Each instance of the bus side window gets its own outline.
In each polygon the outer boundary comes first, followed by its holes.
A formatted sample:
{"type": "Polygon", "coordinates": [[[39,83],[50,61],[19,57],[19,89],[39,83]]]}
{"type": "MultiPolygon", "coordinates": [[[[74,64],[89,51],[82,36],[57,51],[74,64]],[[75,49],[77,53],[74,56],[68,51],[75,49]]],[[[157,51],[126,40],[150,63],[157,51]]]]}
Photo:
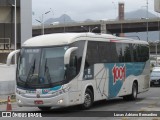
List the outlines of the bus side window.
{"type": "Polygon", "coordinates": [[[89,40],[88,44],[86,56],[85,63],[85,67],[90,67],[95,64],[98,63],[99,63],[99,57],[98,46],[98,42],[90,42],[89,40]]]}
{"type": "Polygon", "coordinates": [[[117,53],[117,57],[116,58],[111,60],[111,61],[116,62],[124,62],[123,59],[124,61],[123,57],[124,58],[123,52],[122,43],[112,43],[112,47],[111,46],[112,52],[115,48],[116,50],[113,55],[116,56],[117,53]],[[114,45],[115,44],[116,44],[116,48],[113,47],[114,45]],[[113,50],[113,48],[114,48],[114,49],[113,50]]]}
{"type": "Polygon", "coordinates": [[[89,41],[88,43],[86,57],[85,61],[84,65],[85,63],[84,69],[84,73],[83,77],[86,81],[87,80],[93,79],[94,75],[94,64],[100,63],[99,62],[99,57],[98,46],[98,42],[91,41],[93,42],[89,41]]]}
{"type": "Polygon", "coordinates": [[[131,62],[131,49],[129,44],[128,43],[124,43],[123,45],[122,43],[123,49],[124,58],[123,62],[131,62]]]}
{"type": "Polygon", "coordinates": [[[138,46],[139,45],[133,44],[133,54],[134,62],[139,62],[138,53],[138,46]]]}

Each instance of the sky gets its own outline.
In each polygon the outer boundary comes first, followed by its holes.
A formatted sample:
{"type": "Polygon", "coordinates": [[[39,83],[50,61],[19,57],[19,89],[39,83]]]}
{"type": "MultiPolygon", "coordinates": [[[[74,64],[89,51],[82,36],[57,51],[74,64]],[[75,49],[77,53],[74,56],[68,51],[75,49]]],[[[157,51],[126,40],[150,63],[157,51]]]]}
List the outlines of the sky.
{"type": "MultiPolygon", "coordinates": [[[[66,14],[70,16],[73,20],[78,21],[83,21],[87,19],[97,20],[106,19],[113,19],[117,17],[118,9],[118,2],[123,1],[121,0],[32,0],[32,11],[34,12],[33,19],[33,20],[38,19],[46,12],[48,11],[52,11],[44,16],[44,20],[48,18],[55,18],[59,17],[63,14],[66,14]]],[[[146,9],[147,1],[147,0],[123,0],[125,3],[125,12],[136,11],[134,10],[142,9],[146,9]]],[[[148,1],[149,11],[155,14],[156,14],[154,11],[154,0],[148,0],[148,1]]]]}

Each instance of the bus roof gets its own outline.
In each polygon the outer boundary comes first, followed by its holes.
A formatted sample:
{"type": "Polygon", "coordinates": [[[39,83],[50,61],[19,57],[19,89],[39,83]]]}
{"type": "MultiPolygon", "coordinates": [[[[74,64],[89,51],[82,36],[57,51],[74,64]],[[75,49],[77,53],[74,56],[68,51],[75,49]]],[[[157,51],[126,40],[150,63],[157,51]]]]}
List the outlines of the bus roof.
{"type": "Polygon", "coordinates": [[[135,40],[127,38],[118,37],[111,35],[107,34],[103,34],[87,33],[58,33],[54,34],[49,34],[37,36],[27,40],[27,42],[26,40],[22,46],[23,47],[38,47],[47,46],[51,46],[66,45],[72,43],[76,41],[83,40],[96,41],[100,41],[117,42],[133,43],[142,44],[148,44],[147,42],[138,40],[135,40]]]}

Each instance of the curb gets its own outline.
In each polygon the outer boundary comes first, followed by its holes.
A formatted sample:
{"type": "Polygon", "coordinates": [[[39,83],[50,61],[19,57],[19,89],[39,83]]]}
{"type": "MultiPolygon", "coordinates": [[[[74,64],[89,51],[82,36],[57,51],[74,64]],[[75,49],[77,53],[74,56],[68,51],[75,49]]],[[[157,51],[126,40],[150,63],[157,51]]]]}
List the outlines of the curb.
{"type": "MultiPolygon", "coordinates": [[[[4,99],[0,99],[0,105],[5,104],[7,104],[8,100],[4,99]]],[[[11,96],[11,100],[12,104],[14,102],[16,102],[16,96],[14,95],[10,95],[11,96]]]]}

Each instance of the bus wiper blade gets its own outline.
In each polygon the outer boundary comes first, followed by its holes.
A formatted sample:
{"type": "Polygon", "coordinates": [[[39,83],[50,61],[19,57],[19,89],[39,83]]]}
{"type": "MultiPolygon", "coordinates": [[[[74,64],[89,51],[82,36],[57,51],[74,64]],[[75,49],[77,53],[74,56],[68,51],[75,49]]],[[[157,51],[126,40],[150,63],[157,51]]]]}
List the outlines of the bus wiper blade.
{"type": "Polygon", "coordinates": [[[47,78],[50,85],[51,85],[51,78],[48,66],[47,65],[47,60],[46,58],[45,65],[45,75],[47,72],[47,78]]]}
{"type": "Polygon", "coordinates": [[[36,59],[34,59],[34,62],[29,71],[28,76],[27,74],[26,85],[27,85],[29,81],[32,76],[32,74],[33,74],[35,69],[35,65],[36,59]]]}

